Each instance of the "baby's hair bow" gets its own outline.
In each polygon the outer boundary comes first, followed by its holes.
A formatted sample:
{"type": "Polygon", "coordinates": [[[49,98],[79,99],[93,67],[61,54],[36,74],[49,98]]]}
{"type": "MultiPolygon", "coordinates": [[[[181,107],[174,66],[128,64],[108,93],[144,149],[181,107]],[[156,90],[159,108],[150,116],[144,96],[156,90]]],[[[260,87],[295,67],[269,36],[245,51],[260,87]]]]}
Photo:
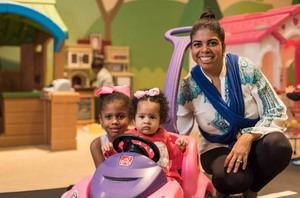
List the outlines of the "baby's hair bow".
{"type": "Polygon", "coordinates": [[[160,94],[159,88],[153,88],[145,91],[141,91],[141,90],[135,92],[134,96],[139,99],[140,98],[144,97],[145,96],[156,96],[160,94]]]}
{"type": "Polygon", "coordinates": [[[119,86],[103,85],[103,87],[98,89],[96,92],[96,95],[99,96],[103,94],[112,94],[113,92],[117,92],[122,93],[129,97],[130,97],[130,89],[127,85],[119,86]]]}

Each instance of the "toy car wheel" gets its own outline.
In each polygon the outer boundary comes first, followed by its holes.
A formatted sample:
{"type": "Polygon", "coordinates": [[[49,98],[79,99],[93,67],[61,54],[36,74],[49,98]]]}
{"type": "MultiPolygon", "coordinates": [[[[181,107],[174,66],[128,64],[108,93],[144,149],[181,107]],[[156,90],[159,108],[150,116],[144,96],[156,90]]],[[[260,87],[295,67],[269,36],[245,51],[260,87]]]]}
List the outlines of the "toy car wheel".
{"type": "Polygon", "coordinates": [[[206,191],[205,194],[205,198],[213,198],[213,197],[210,191],[206,191]]]}
{"type": "Polygon", "coordinates": [[[145,138],[135,134],[121,134],[123,135],[119,135],[113,142],[113,146],[116,152],[117,151],[118,153],[123,152],[134,152],[142,154],[148,157],[150,157],[149,156],[145,148],[142,146],[136,143],[132,142],[132,140],[140,141],[141,142],[145,144],[151,148],[153,152],[153,156],[151,159],[155,162],[157,162],[160,158],[160,153],[158,147],[151,141],[145,138]],[[119,145],[122,141],[123,143],[123,148],[121,149],[119,145]]]}

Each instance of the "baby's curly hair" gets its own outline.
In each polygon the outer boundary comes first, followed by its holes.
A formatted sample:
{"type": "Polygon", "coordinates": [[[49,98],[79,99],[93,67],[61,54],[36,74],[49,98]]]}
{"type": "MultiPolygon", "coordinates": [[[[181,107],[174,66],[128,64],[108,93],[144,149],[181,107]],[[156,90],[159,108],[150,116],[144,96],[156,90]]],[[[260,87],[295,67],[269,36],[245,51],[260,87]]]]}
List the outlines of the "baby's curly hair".
{"type": "MultiPolygon", "coordinates": [[[[140,98],[138,98],[134,96],[133,97],[130,103],[129,110],[129,116],[130,120],[134,120],[137,112],[137,107],[139,102],[144,101],[149,101],[154,102],[160,104],[160,109],[159,113],[160,117],[160,124],[162,124],[166,122],[167,121],[169,109],[168,102],[165,96],[161,90],[160,89],[159,95],[152,96],[146,95],[140,98]]],[[[142,91],[147,91],[150,89],[145,89],[142,91]]]]}

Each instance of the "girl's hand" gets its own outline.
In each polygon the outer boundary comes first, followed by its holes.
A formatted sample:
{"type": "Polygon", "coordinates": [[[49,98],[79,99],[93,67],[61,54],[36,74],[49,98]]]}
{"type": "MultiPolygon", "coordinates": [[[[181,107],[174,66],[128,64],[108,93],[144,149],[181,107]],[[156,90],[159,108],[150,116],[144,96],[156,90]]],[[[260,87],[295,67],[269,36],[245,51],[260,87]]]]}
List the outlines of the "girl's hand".
{"type": "Polygon", "coordinates": [[[249,153],[251,148],[252,142],[259,138],[262,135],[258,134],[245,133],[245,134],[240,135],[237,140],[231,151],[226,158],[224,163],[224,167],[228,166],[227,167],[227,173],[229,173],[233,170],[234,173],[237,173],[238,170],[240,166],[241,166],[243,170],[245,170],[247,166],[248,158],[249,153]]]}
{"type": "Polygon", "coordinates": [[[105,155],[110,155],[111,154],[113,150],[113,146],[111,142],[109,142],[107,143],[103,145],[102,144],[101,150],[102,148],[102,153],[105,155]]]}
{"type": "Polygon", "coordinates": [[[186,147],[188,144],[188,140],[187,139],[183,137],[181,137],[177,138],[177,140],[175,141],[175,145],[179,148],[179,150],[183,151],[186,147]]]}

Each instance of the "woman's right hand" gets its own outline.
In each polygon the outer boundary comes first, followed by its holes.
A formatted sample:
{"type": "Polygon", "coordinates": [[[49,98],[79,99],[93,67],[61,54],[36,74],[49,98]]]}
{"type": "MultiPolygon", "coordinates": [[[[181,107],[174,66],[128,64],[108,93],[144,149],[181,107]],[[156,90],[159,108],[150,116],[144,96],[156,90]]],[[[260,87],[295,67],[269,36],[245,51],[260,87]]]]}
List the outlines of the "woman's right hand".
{"type": "Polygon", "coordinates": [[[248,157],[252,144],[252,142],[259,138],[262,135],[260,134],[245,133],[245,134],[240,135],[237,140],[231,151],[228,155],[225,160],[224,167],[227,167],[227,173],[229,173],[232,171],[236,174],[240,166],[243,170],[245,170],[248,162],[248,157]]]}

